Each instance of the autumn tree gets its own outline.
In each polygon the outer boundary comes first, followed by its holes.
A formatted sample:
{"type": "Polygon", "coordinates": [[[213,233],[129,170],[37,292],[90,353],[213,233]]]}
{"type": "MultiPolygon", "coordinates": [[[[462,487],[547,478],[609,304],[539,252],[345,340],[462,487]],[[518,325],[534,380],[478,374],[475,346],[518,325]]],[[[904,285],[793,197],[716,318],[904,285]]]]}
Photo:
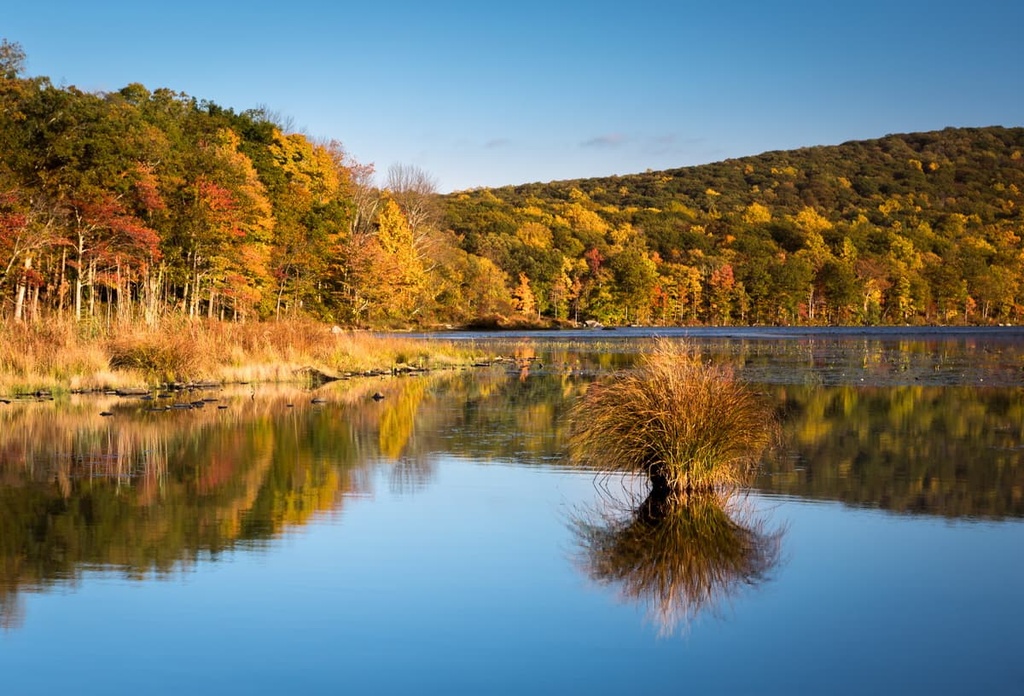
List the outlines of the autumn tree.
{"type": "Polygon", "coordinates": [[[534,317],[537,312],[537,303],[528,278],[525,273],[520,273],[519,278],[519,282],[512,294],[515,308],[522,315],[528,317],[534,317]]]}
{"type": "Polygon", "coordinates": [[[616,303],[622,310],[621,320],[625,323],[636,322],[645,323],[650,321],[652,306],[652,293],[657,284],[657,270],[656,266],[639,240],[633,240],[622,251],[611,258],[609,262],[617,288],[616,303]]]}
{"type": "Polygon", "coordinates": [[[488,258],[468,253],[461,248],[456,237],[449,231],[427,252],[431,269],[428,290],[432,297],[433,320],[437,323],[452,323],[465,324],[479,319],[506,316],[513,312],[513,302],[508,286],[508,276],[488,258]]]}
{"type": "Polygon", "coordinates": [[[423,302],[426,296],[426,275],[422,260],[416,249],[411,228],[403,212],[394,199],[385,194],[377,215],[375,232],[367,235],[356,235],[346,247],[347,291],[356,318],[390,324],[414,322],[423,309],[423,302]]]}
{"type": "Polygon", "coordinates": [[[404,214],[416,245],[421,247],[430,232],[437,229],[443,216],[437,191],[438,187],[436,178],[421,168],[414,165],[396,163],[388,168],[385,189],[404,214]]]}
{"type": "Polygon", "coordinates": [[[275,222],[270,262],[271,272],[276,282],[274,313],[278,318],[286,304],[295,312],[303,308],[310,310],[322,303],[321,283],[325,277],[330,247],[346,229],[350,210],[344,198],[349,181],[343,148],[336,141],[325,145],[314,144],[300,134],[285,135],[275,129],[268,149],[275,167],[280,170],[283,181],[269,194],[272,199],[275,222]]]}

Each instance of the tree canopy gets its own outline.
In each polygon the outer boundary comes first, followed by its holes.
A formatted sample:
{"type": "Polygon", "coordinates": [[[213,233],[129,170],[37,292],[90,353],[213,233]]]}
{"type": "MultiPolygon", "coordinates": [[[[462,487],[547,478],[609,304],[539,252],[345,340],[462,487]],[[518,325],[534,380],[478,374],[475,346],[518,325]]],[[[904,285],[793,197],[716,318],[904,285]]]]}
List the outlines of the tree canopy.
{"type": "Polygon", "coordinates": [[[23,74],[25,56],[19,45],[2,40],[0,57],[0,317],[33,322],[54,314],[90,321],[152,321],[172,313],[243,321],[301,314],[341,324],[386,327],[464,324],[484,319],[621,324],[977,324],[1020,321],[1024,302],[1024,258],[1021,247],[1024,173],[1024,128],[957,128],[760,155],[674,170],[438,194],[434,177],[414,166],[394,165],[381,188],[373,183],[373,167],[353,160],[338,141],[324,142],[293,131],[264,108],[239,112],[168,89],[132,84],[111,93],[89,93],[23,74]]]}
{"type": "Polygon", "coordinates": [[[766,324],[989,323],[1021,320],[1024,163],[1023,128],[956,128],[765,154],[681,169],[459,192],[446,197],[447,223],[471,251],[490,258],[513,279],[523,273],[532,286],[541,314],[561,316],[568,301],[572,316],[614,323],[685,324],[766,324]]]}

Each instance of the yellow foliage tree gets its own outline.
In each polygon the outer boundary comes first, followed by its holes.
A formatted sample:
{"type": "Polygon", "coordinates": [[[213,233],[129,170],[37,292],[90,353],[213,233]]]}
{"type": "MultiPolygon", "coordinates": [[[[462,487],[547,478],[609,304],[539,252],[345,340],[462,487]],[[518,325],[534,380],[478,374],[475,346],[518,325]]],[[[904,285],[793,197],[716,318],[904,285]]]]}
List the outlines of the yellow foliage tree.
{"type": "Polygon", "coordinates": [[[772,218],[771,210],[766,206],[757,202],[753,202],[745,209],[742,218],[745,223],[754,225],[761,224],[766,224],[770,222],[772,218]]]}
{"type": "Polygon", "coordinates": [[[524,316],[534,316],[537,312],[537,308],[535,296],[531,288],[529,279],[524,272],[519,274],[519,284],[513,293],[513,298],[516,309],[524,316]]]}
{"type": "Polygon", "coordinates": [[[376,234],[371,236],[358,235],[352,238],[345,250],[350,298],[353,313],[358,317],[366,317],[375,323],[408,323],[423,309],[426,292],[427,273],[415,248],[412,231],[404,214],[393,199],[385,195],[377,216],[376,234]]]}
{"type": "Polygon", "coordinates": [[[518,239],[527,246],[535,249],[544,250],[550,250],[553,244],[553,236],[551,231],[547,226],[537,222],[530,221],[523,224],[518,228],[516,234],[518,239]]]}
{"type": "Polygon", "coordinates": [[[576,201],[564,206],[559,218],[576,232],[595,232],[603,235],[608,231],[609,225],[598,213],[585,207],[576,201]]]}
{"type": "Polygon", "coordinates": [[[820,233],[832,228],[832,223],[814,209],[809,207],[805,207],[794,217],[794,222],[803,230],[809,233],[820,233]]]}
{"type": "Polygon", "coordinates": [[[309,192],[318,203],[323,203],[334,197],[340,184],[337,162],[329,150],[321,146],[315,146],[300,134],[285,135],[275,129],[273,139],[268,148],[276,163],[280,166],[289,182],[309,192]]]}

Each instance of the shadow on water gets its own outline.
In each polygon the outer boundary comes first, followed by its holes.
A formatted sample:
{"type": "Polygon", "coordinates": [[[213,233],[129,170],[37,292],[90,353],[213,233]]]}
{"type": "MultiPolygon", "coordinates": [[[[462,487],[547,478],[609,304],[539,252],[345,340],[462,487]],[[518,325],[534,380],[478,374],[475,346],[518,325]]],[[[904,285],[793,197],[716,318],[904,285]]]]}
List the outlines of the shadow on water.
{"type": "Polygon", "coordinates": [[[770,579],[772,571],[780,561],[783,529],[771,529],[766,519],[753,513],[740,494],[701,494],[680,498],[650,495],[635,509],[618,501],[605,500],[603,506],[575,514],[569,522],[578,545],[577,565],[591,579],[600,584],[616,587],[622,599],[640,604],[663,637],[685,628],[702,614],[719,615],[722,604],[738,595],[743,589],[756,587],[770,579]]]}

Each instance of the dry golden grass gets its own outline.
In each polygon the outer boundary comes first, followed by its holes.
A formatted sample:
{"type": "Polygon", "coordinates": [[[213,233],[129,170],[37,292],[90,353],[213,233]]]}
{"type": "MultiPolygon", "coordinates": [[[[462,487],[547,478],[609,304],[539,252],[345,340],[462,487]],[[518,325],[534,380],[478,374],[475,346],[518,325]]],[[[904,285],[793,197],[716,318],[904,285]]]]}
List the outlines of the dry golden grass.
{"type": "Polygon", "coordinates": [[[572,407],[570,449],[574,459],[607,471],[645,474],[649,477],[654,491],[666,494],[734,488],[745,484],[755,465],[778,431],[771,407],[724,368],[701,362],[688,345],[661,340],[651,353],[644,355],[638,368],[616,374],[592,385],[572,407]]]}
{"type": "MultiPolygon", "coordinates": [[[[13,322],[0,322],[0,391],[29,391],[66,385],[67,389],[91,386],[89,381],[94,376],[101,376],[105,380],[112,377],[105,348],[100,341],[83,340],[81,329],[70,322],[56,321],[30,325],[13,322]]],[[[120,386],[115,379],[110,386],[120,386]]]]}
{"type": "Polygon", "coordinates": [[[209,381],[226,382],[283,382],[309,380],[310,370],[333,376],[399,367],[438,368],[470,363],[481,357],[478,350],[448,342],[415,340],[407,337],[358,331],[333,331],[323,324],[301,320],[243,324],[180,318],[166,320],[155,327],[142,325],[104,329],[95,325],[56,320],[36,324],[0,323],[0,393],[45,389],[76,390],[145,386],[171,382],[209,381]]]}

